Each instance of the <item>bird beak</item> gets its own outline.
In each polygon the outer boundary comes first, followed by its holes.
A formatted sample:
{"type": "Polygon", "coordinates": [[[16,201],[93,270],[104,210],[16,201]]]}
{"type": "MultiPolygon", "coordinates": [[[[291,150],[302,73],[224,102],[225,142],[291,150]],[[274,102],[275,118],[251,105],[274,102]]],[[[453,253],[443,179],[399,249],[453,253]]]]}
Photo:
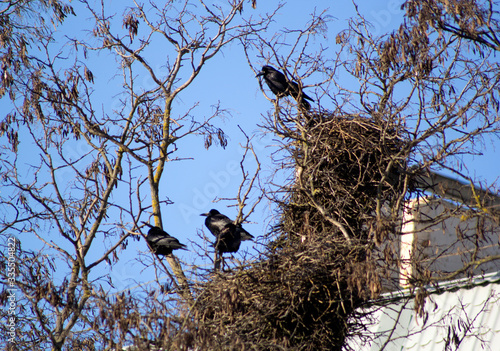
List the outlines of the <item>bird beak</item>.
{"type": "Polygon", "coordinates": [[[209,216],[209,213],[203,213],[201,214],[199,215],[201,216],[209,216]]]}
{"type": "Polygon", "coordinates": [[[146,222],[142,221],[142,223],[151,228],[155,227],[154,226],[146,222]]]}
{"type": "Polygon", "coordinates": [[[256,76],[256,77],[260,77],[260,76],[264,75],[264,72],[260,71],[262,72],[259,72],[256,76]]]}

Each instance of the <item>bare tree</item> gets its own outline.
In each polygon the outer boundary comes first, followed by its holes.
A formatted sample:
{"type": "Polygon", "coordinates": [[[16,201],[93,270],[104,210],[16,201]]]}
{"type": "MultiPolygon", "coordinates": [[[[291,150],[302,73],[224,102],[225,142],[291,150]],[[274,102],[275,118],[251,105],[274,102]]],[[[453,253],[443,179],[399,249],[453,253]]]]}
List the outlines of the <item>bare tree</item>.
{"type": "Polygon", "coordinates": [[[496,51],[500,51],[500,41],[498,37],[498,33],[500,29],[498,16],[499,12],[496,3],[492,0],[481,2],[473,0],[465,1],[459,1],[455,0],[451,1],[434,0],[425,2],[413,1],[405,1],[404,8],[408,18],[417,22],[423,28],[431,28],[441,33],[445,32],[457,37],[465,39],[471,42],[480,50],[482,46],[496,51]]]}
{"type": "MultiPolygon", "coordinates": [[[[23,293],[22,313],[27,342],[15,346],[27,349],[37,343],[55,349],[119,349],[128,341],[140,349],[231,349],[308,350],[345,348],[347,337],[363,333],[366,326],[357,309],[388,290],[400,289],[398,275],[402,262],[398,246],[408,200],[422,197],[429,189],[442,198],[451,193],[428,182],[430,171],[447,171],[462,180],[462,187],[476,182],[466,167],[464,157],[477,154],[500,134],[498,62],[494,58],[497,29],[494,7],[481,7],[475,2],[406,2],[406,21],[394,32],[375,37],[368,22],[359,13],[335,39],[337,48],[334,54],[323,45],[311,46],[312,41],[328,37],[328,12],[313,13],[305,29],[265,33],[274,13],[254,21],[241,19],[244,1],[218,6],[192,2],[170,3],[164,6],[134,4],[120,20],[84,1],[76,10],[58,3],[49,8],[58,24],[68,14],[90,13],[95,23],[91,39],[75,37],[66,40],[68,46],[53,48],[54,34],[48,27],[20,25],[19,11],[34,11],[33,3],[27,3],[3,22],[14,34],[6,37],[13,49],[3,46],[3,94],[8,94],[16,109],[5,117],[0,129],[10,143],[2,151],[2,203],[8,210],[2,218],[2,232],[30,233],[46,245],[43,251],[19,250],[15,284],[23,293]],[[204,136],[206,146],[227,144],[225,132],[214,124],[224,109],[217,107],[213,115],[202,119],[192,117],[189,109],[178,112],[172,103],[193,83],[207,62],[232,41],[242,43],[250,67],[256,74],[262,65],[271,64],[316,100],[309,112],[299,107],[294,99],[273,97],[262,85],[264,95],[271,103],[263,128],[277,137],[280,147],[274,154],[277,172],[261,187],[278,209],[278,218],[258,259],[222,272],[193,270],[191,282],[175,256],[167,257],[168,267],[153,257],[157,274],[170,274],[169,283],[143,287],[144,294],[108,294],[94,268],[117,261],[117,253],[133,238],[144,234],[139,222],[149,215],[162,227],[161,206],[170,202],[160,198],[159,190],[166,163],[175,160],[179,140],[194,134],[204,136]],[[109,52],[118,65],[123,87],[112,110],[104,110],[96,96],[98,89],[90,62],[81,58],[109,52]],[[171,48],[161,69],[150,62],[148,49],[154,44],[171,48]],[[23,140],[30,140],[39,157],[26,167],[22,162],[23,140]],[[147,76],[152,83],[148,88],[136,85],[138,76],[147,76]],[[69,157],[70,148],[84,144],[86,151],[69,157]],[[27,39],[38,42],[40,50],[32,52],[27,39]],[[348,88],[338,76],[357,82],[348,88]],[[66,274],[60,283],[54,277],[66,274]]],[[[488,197],[498,192],[498,183],[484,184],[480,194],[471,186],[469,202],[454,197],[456,208],[431,221],[440,224],[459,213],[475,221],[475,234],[470,238],[478,250],[499,221],[488,197]]],[[[410,277],[416,313],[423,316],[428,284],[473,272],[471,268],[499,257],[464,256],[464,266],[453,272],[435,271],[416,255],[410,259],[416,273],[410,277]]],[[[252,177],[241,162],[242,185],[232,201],[238,205],[238,223],[249,217],[243,211],[258,177],[260,164],[247,136],[244,158],[252,152],[259,166],[252,177]]],[[[9,291],[3,290],[2,300],[6,301],[9,291]]],[[[456,242],[463,241],[460,230],[456,242]]]]}
{"type": "Polygon", "coordinates": [[[472,273],[472,268],[499,259],[498,254],[480,258],[479,250],[498,229],[498,213],[491,206],[498,191],[498,183],[481,184],[481,190],[474,186],[478,181],[468,172],[465,156],[477,155],[499,136],[499,67],[490,46],[479,46],[453,34],[432,32],[432,28],[410,18],[395,31],[381,36],[374,35],[369,24],[359,13],[336,38],[337,54],[332,56],[323,45],[317,52],[308,44],[315,38],[328,35],[326,13],[314,14],[304,30],[287,30],[269,35],[261,34],[257,40],[244,43],[250,67],[257,73],[262,65],[269,64],[281,70],[290,81],[295,81],[309,95],[315,84],[317,102],[309,112],[301,109],[293,99],[274,97],[262,83],[263,94],[271,103],[264,127],[280,139],[281,149],[274,154],[278,172],[267,183],[266,192],[279,207],[280,216],[262,260],[243,272],[219,277],[210,283],[201,302],[204,313],[200,325],[210,333],[221,336],[216,342],[227,347],[241,348],[258,345],[262,349],[286,349],[295,350],[340,349],[347,347],[346,338],[363,332],[367,325],[356,309],[388,290],[399,290],[401,227],[410,199],[424,197],[429,190],[442,199],[454,192],[446,185],[476,196],[451,197],[456,207],[431,220],[428,225],[442,225],[459,214],[468,220],[467,237],[463,228],[457,227],[457,236],[448,249],[459,255],[456,244],[469,240],[475,247],[474,254],[460,256],[464,266],[450,273],[433,269],[418,254],[409,258],[415,270],[409,281],[414,293],[414,310],[420,316],[425,315],[426,287],[441,280],[472,273]],[[437,184],[431,172],[448,172],[462,182],[437,184]],[[343,84],[347,76],[358,82],[353,90],[343,84]],[[287,183],[272,184],[277,175],[285,175],[287,183]],[[481,51],[471,58],[471,46],[481,51]]]}
{"type": "Polygon", "coordinates": [[[37,347],[59,350],[77,347],[85,349],[120,347],[131,332],[138,342],[168,324],[158,311],[143,333],[133,331],[142,321],[135,306],[141,305],[145,314],[151,309],[177,307],[185,313],[194,300],[187,278],[178,259],[173,254],[166,257],[169,267],[158,261],[163,273],[171,276],[170,290],[154,304],[149,305],[125,294],[116,297],[108,296],[102,286],[114,282],[96,272],[97,267],[114,263],[131,238],[139,238],[143,231],[139,223],[152,217],[156,226],[162,227],[162,205],[169,204],[170,200],[160,198],[160,186],[168,162],[179,160],[175,154],[178,142],[189,136],[198,135],[204,138],[207,149],[214,144],[226,147],[226,133],[213,123],[225,111],[218,105],[211,116],[193,117],[190,112],[193,107],[176,109],[174,103],[195,80],[207,63],[233,41],[265,29],[272,18],[264,16],[255,20],[243,16],[244,1],[230,1],[216,5],[203,2],[169,2],[164,5],[134,3],[122,16],[113,15],[102,2],[99,8],[84,0],[72,6],[65,3],[40,1],[12,2],[5,3],[2,12],[2,95],[10,98],[14,108],[1,122],[1,132],[8,141],[2,149],[2,204],[6,209],[1,218],[1,232],[39,240],[44,248],[38,252],[17,247],[16,286],[22,293],[18,324],[26,337],[14,346],[22,350],[37,347]],[[62,36],[53,29],[67,25],[66,16],[89,17],[94,21],[87,35],[82,32],[62,36]],[[112,91],[95,71],[100,69],[98,62],[104,59],[116,67],[114,81],[121,76],[120,91],[112,91]],[[153,45],[164,48],[161,66],[151,59],[153,45]],[[149,85],[137,84],[138,77],[147,77],[149,85]],[[110,108],[105,99],[115,102],[110,108]]]}

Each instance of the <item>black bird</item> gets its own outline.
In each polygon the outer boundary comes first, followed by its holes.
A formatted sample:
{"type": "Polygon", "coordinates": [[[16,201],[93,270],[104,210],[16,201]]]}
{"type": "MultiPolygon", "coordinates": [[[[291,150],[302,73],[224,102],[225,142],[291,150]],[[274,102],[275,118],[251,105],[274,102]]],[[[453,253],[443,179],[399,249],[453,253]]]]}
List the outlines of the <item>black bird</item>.
{"type": "Polygon", "coordinates": [[[285,75],[271,66],[266,65],[261,68],[263,69],[257,74],[256,78],[257,77],[263,76],[265,81],[269,87],[272,92],[278,97],[291,95],[296,101],[301,95],[301,106],[307,110],[311,109],[310,108],[310,104],[305,100],[315,101],[302,91],[301,92],[297,83],[286,79],[285,75]]]}
{"type": "Polygon", "coordinates": [[[171,236],[160,228],[156,226],[153,226],[148,223],[142,222],[150,228],[146,237],[146,240],[154,253],[158,255],[167,255],[171,254],[173,250],[178,249],[185,249],[186,245],[182,244],[175,238],[171,236]]]}
{"type": "Polygon", "coordinates": [[[208,213],[201,214],[201,216],[206,216],[205,223],[206,226],[213,235],[217,238],[215,246],[221,254],[225,252],[237,252],[239,248],[241,241],[252,240],[254,237],[244,229],[242,228],[241,224],[235,225],[233,221],[215,209],[211,209],[208,213]]]}

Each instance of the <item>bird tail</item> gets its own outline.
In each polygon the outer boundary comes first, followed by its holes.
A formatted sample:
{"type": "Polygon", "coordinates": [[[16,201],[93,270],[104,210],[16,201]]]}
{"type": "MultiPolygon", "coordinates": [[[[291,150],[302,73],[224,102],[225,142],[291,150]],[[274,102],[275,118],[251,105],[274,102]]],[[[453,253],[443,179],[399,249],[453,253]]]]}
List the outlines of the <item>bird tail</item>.
{"type": "Polygon", "coordinates": [[[313,99],[306,94],[300,89],[298,84],[294,82],[289,82],[288,88],[288,92],[299,104],[300,102],[301,108],[302,108],[306,110],[310,110],[311,106],[309,102],[305,100],[315,101],[313,99]]]}
{"type": "Polygon", "coordinates": [[[310,103],[306,100],[304,96],[303,95],[300,103],[302,108],[308,111],[311,107],[310,103]]]}
{"type": "Polygon", "coordinates": [[[254,239],[254,236],[247,232],[247,231],[240,227],[240,233],[241,241],[252,240],[254,239]]]}

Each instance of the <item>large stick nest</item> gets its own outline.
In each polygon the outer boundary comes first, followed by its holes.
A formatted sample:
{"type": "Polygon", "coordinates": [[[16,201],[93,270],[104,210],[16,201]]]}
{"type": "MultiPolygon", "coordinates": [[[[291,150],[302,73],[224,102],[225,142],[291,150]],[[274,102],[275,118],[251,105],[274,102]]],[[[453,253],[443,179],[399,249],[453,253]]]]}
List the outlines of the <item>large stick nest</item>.
{"type": "Polygon", "coordinates": [[[371,120],[359,117],[341,118],[323,115],[314,117],[297,141],[288,146],[291,155],[296,166],[296,180],[289,191],[290,195],[289,200],[282,203],[283,210],[282,223],[287,239],[302,238],[306,233],[308,236],[329,235],[339,231],[340,225],[332,224],[332,219],[340,223],[351,238],[358,242],[365,242],[377,234],[376,240],[380,240],[381,233],[374,230],[374,223],[382,221],[388,217],[387,209],[399,210],[397,203],[403,198],[407,185],[404,177],[408,153],[406,141],[396,127],[386,122],[375,123],[371,120]],[[387,212],[382,216],[383,211],[387,212]]]}
{"type": "Polygon", "coordinates": [[[404,173],[407,158],[406,143],[397,128],[387,123],[376,123],[360,117],[338,118],[334,116],[311,116],[310,121],[299,124],[286,137],[284,147],[295,166],[295,180],[285,190],[289,195],[280,201],[280,219],[263,259],[249,267],[241,268],[230,273],[216,273],[203,287],[194,307],[193,327],[189,329],[190,339],[196,345],[215,350],[247,349],[264,350],[296,350],[341,349],[346,336],[356,328],[348,323],[349,317],[361,302],[380,293],[382,276],[375,259],[376,242],[381,243],[396,226],[396,213],[407,188],[404,173]]]}

